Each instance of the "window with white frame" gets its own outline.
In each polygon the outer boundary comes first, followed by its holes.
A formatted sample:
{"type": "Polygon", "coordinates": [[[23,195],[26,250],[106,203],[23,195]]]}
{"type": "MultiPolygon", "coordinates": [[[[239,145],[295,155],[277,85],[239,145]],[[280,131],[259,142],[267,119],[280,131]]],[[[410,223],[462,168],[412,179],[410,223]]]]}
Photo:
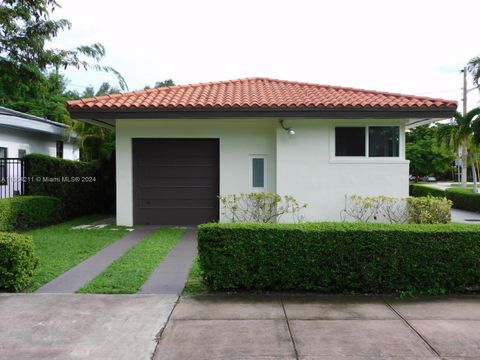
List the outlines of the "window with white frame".
{"type": "Polygon", "coordinates": [[[400,139],[400,126],[363,126],[347,127],[335,127],[335,157],[399,157],[400,139]]]}
{"type": "Polygon", "coordinates": [[[266,160],[264,156],[251,156],[251,187],[254,189],[265,189],[265,182],[266,178],[265,174],[266,164],[266,160]]]}

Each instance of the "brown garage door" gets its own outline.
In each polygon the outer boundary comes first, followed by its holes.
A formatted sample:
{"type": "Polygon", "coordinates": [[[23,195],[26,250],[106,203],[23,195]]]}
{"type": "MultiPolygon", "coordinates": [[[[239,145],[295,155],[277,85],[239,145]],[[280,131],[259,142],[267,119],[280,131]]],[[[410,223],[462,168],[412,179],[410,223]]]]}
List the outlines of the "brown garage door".
{"type": "Polygon", "coordinates": [[[133,212],[135,224],[193,225],[218,220],[219,216],[218,200],[219,188],[219,139],[133,139],[133,193],[134,207],[133,212]]]}

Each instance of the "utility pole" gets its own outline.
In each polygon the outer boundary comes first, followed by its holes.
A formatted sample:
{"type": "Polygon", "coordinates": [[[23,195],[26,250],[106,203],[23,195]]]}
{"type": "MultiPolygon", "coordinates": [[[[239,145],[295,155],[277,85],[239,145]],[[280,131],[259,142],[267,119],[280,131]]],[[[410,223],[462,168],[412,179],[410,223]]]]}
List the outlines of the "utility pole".
{"type": "MultiPolygon", "coordinates": [[[[477,179],[475,166],[474,161],[472,154],[468,154],[468,139],[465,138],[462,146],[462,186],[466,186],[467,174],[467,158],[470,157],[471,166],[473,181],[473,192],[476,193],[478,192],[477,185],[477,179]]],[[[465,67],[460,71],[463,72],[463,116],[466,116],[467,112],[467,94],[469,90],[467,90],[467,68],[465,67]]]]}
{"type": "Polygon", "coordinates": [[[463,72],[463,115],[465,116],[467,112],[467,69],[465,66],[462,71],[461,69],[461,72],[463,72]]]}

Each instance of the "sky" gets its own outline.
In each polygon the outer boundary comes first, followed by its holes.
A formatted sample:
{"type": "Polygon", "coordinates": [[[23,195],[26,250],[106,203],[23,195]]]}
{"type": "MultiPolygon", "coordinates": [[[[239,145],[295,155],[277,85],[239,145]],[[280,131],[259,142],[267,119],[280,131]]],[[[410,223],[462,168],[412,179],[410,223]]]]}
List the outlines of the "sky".
{"type": "MultiPolygon", "coordinates": [[[[161,80],[172,78],[176,84],[185,84],[235,79],[249,77],[263,77],[419,95],[457,100],[461,110],[462,69],[471,58],[480,55],[480,43],[478,39],[478,15],[480,11],[480,0],[404,0],[400,1],[350,0],[294,0],[245,0],[239,1],[201,0],[115,0],[89,0],[75,1],[59,0],[60,8],[55,10],[53,18],[66,18],[72,22],[72,29],[61,33],[50,46],[68,49],[98,42],[105,46],[107,54],[101,63],[113,67],[124,76],[130,90],[137,90],[161,80]]],[[[104,80],[116,85],[115,76],[99,72],[68,69],[64,73],[70,81],[69,87],[79,91],[90,85],[98,87],[104,80]]],[[[474,90],[468,93],[468,109],[479,105],[479,90],[474,90]]]]}

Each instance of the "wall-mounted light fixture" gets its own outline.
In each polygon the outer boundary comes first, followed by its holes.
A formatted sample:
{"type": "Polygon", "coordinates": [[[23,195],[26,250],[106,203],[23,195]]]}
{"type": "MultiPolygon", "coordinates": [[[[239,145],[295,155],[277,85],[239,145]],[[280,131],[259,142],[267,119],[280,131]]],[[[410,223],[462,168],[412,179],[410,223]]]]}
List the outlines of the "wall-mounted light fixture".
{"type": "Polygon", "coordinates": [[[293,136],[294,134],[295,136],[295,131],[294,129],[290,127],[286,127],[284,124],[284,120],[282,119],[279,120],[281,126],[284,130],[288,132],[288,134],[293,136]]]}

